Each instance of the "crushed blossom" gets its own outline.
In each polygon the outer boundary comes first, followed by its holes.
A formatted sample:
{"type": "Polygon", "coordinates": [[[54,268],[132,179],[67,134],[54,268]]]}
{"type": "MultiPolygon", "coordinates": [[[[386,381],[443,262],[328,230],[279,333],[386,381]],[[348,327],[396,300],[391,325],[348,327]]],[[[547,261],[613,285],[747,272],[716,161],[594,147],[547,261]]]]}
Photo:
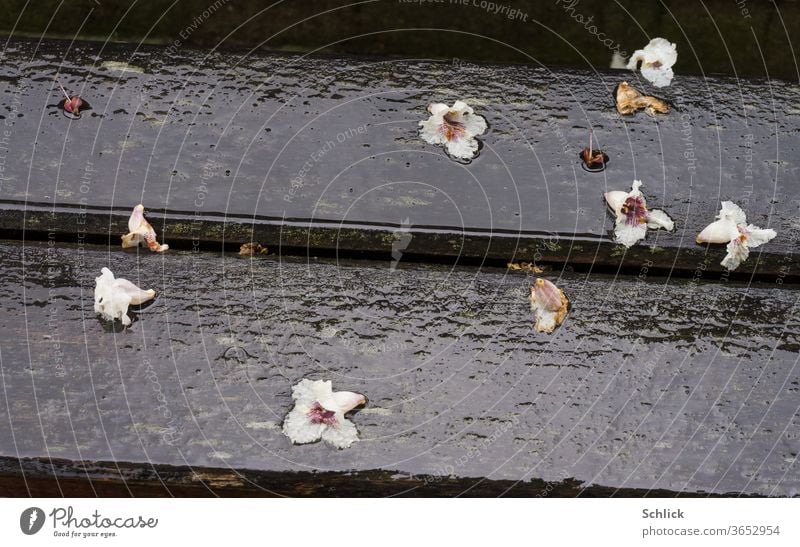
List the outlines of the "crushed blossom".
{"type": "Polygon", "coordinates": [[[592,147],[593,135],[591,127],[589,130],[589,146],[582,150],[579,156],[583,162],[583,169],[589,172],[599,172],[604,170],[609,159],[607,155],[603,151],[592,147]]]}
{"type": "Polygon", "coordinates": [[[443,116],[444,123],[440,126],[440,131],[443,137],[448,141],[456,141],[463,137],[466,131],[465,124],[454,119],[455,118],[449,113],[443,116]]]}
{"type": "Polygon", "coordinates": [[[327,410],[321,406],[317,401],[314,404],[308,412],[307,415],[312,423],[316,424],[335,425],[336,423],[335,412],[327,410]]]}
{"type": "Polygon", "coordinates": [[[640,196],[630,196],[625,201],[622,207],[621,211],[626,217],[627,224],[633,226],[646,223],[648,212],[644,199],[640,196]]]}

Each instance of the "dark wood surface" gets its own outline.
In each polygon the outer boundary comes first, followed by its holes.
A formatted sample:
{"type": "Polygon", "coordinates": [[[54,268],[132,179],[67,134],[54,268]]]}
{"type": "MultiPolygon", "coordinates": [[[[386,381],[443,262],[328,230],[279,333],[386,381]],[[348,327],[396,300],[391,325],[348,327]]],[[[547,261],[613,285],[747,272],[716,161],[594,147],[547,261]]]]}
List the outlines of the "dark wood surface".
{"type": "Polygon", "coordinates": [[[380,262],[236,256],[171,250],[163,255],[84,245],[8,242],[0,245],[2,312],[0,316],[0,454],[4,457],[0,483],[7,494],[58,492],[53,477],[65,480],[65,491],[89,494],[96,477],[98,492],[118,492],[130,480],[133,494],[198,493],[204,481],[187,479],[198,469],[217,484],[227,476],[230,492],[335,495],[334,487],[353,495],[389,495],[424,486],[424,495],[499,495],[510,488],[519,495],[549,494],[642,495],[653,491],[689,494],[797,495],[800,480],[796,463],[800,441],[797,288],[792,285],[717,283],[686,279],[549,273],[573,303],[565,323],[552,336],[534,333],[527,298],[530,277],[493,268],[471,268],[380,262]],[[332,379],[336,388],[364,392],[371,402],[352,416],[362,440],[345,451],[322,444],[292,446],[279,427],[291,406],[290,387],[303,377],[332,379]],[[103,266],[159,294],[155,302],[138,313],[130,329],[112,328],[93,314],[93,282],[103,266]],[[157,484],[161,472],[182,483],[157,484]],[[248,473],[267,473],[252,485],[248,473]],[[117,461],[125,472],[112,477],[117,461]]]}
{"type": "Polygon", "coordinates": [[[0,117],[10,133],[0,204],[0,227],[6,234],[54,232],[74,243],[78,233],[116,240],[133,205],[143,202],[168,243],[189,248],[196,242],[239,242],[253,237],[268,246],[330,253],[388,255],[396,241],[411,234],[404,253],[427,260],[533,260],[600,268],[654,268],[691,278],[699,268],[718,279],[725,247],[696,246],[694,236],[715,217],[721,200],[734,200],[746,210],[749,222],[776,229],[779,237],[758,249],[736,274],[741,279],[783,280],[797,276],[798,204],[796,197],[800,90],[789,82],[677,75],[672,86],[656,91],[674,106],[668,116],[618,116],[611,93],[623,78],[652,93],[635,73],[393,60],[192,52],[167,53],[163,48],[64,43],[12,41],[0,66],[0,117]],[[455,162],[417,136],[417,122],[428,117],[424,107],[431,101],[451,102],[458,98],[469,100],[490,124],[480,156],[468,166],[455,162]],[[612,220],[601,197],[606,190],[629,189],[633,178],[641,179],[651,207],[665,209],[676,221],[675,233],[650,232],[646,241],[627,251],[611,242],[612,220]],[[80,93],[94,108],[72,122],[56,107],[61,96],[51,77],[57,73],[71,93],[80,93]],[[577,155],[587,144],[589,126],[594,128],[595,141],[611,158],[604,173],[583,172],[577,155]],[[107,62],[130,63],[127,72],[108,66],[107,62]]]}

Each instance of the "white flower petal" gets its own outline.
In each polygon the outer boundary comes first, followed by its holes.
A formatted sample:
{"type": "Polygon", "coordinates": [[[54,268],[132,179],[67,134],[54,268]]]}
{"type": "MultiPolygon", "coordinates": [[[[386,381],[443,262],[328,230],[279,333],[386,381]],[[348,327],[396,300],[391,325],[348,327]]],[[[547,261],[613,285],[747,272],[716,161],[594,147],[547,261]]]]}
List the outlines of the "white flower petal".
{"type": "Polygon", "coordinates": [[[456,100],[453,105],[449,110],[452,113],[460,114],[467,113],[471,113],[473,112],[472,108],[468,106],[468,104],[462,100],[456,100]]]}
{"type": "Polygon", "coordinates": [[[333,398],[332,381],[302,379],[292,389],[292,396],[298,405],[303,405],[310,408],[314,403],[318,403],[328,410],[337,411],[336,404],[333,398]]]}
{"type": "Polygon", "coordinates": [[[444,144],[449,155],[457,159],[468,160],[473,158],[479,149],[479,144],[475,137],[485,132],[488,126],[484,118],[474,113],[473,109],[463,101],[457,99],[451,108],[442,103],[433,103],[428,106],[428,110],[431,114],[431,118],[419,122],[421,138],[430,144],[444,144]]]}
{"type": "Polygon", "coordinates": [[[134,305],[139,305],[154,298],[155,294],[156,294],[154,290],[143,290],[131,282],[126,279],[116,279],[114,285],[115,289],[128,295],[130,299],[130,303],[134,305]]]}
{"type": "Polygon", "coordinates": [[[535,315],[536,320],[534,328],[537,332],[550,333],[556,328],[556,322],[557,312],[544,309],[545,308],[535,308],[535,315]]]}
{"type": "Polygon", "coordinates": [[[144,206],[139,203],[133,210],[128,222],[129,233],[122,236],[122,248],[136,247],[140,245],[147,245],[152,252],[163,252],[169,249],[167,244],[161,245],[157,242],[157,237],[154,229],[144,216],[144,206]]]}
{"type": "Polygon", "coordinates": [[[283,432],[296,444],[313,442],[321,438],[340,448],[345,448],[358,439],[356,427],[344,417],[344,413],[367,401],[363,395],[351,392],[333,392],[331,381],[301,379],[292,389],[292,397],[297,402],[284,421],[283,432]],[[325,415],[319,407],[333,414],[325,415]]]}
{"type": "Polygon", "coordinates": [[[124,293],[119,293],[114,291],[113,286],[96,287],[95,292],[95,302],[94,311],[102,315],[104,319],[109,321],[120,320],[126,326],[131,325],[131,320],[127,315],[127,311],[130,304],[130,297],[124,293]]]}
{"type": "Polygon", "coordinates": [[[485,119],[481,116],[473,114],[464,119],[465,128],[467,132],[472,137],[480,135],[484,133],[487,129],[488,125],[485,119]]]}
{"type": "Polygon", "coordinates": [[[645,48],[645,59],[648,64],[659,62],[664,68],[668,68],[674,65],[677,61],[678,55],[676,45],[663,38],[658,37],[652,39],[645,48]]]}
{"type": "Polygon", "coordinates": [[[138,232],[144,223],[146,222],[144,216],[144,208],[143,204],[138,204],[133,210],[128,222],[128,227],[130,233],[138,232]]]}
{"type": "Polygon", "coordinates": [[[122,248],[138,247],[139,245],[144,243],[144,239],[137,233],[130,233],[122,236],[122,248]]]}
{"type": "Polygon", "coordinates": [[[755,248],[773,239],[777,234],[773,229],[763,229],[751,224],[746,226],[746,215],[740,207],[731,201],[723,201],[716,221],[705,228],[696,238],[697,243],[728,243],[727,248],[728,253],[721,263],[725,267],[732,271],[749,257],[749,248],[755,248]]]}
{"type": "Polygon", "coordinates": [[[617,215],[617,219],[624,219],[625,215],[621,211],[626,201],[629,197],[641,197],[644,199],[640,190],[642,182],[638,180],[634,180],[632,184],[632,188],[630,192],[618,191],[611,191],[604,193],[604,198],[611,209],[617,215]]]}
{"type": "Polygon", "coordinates": [[[739,232],[735,222],[727,218],[715,221],[702,230],[696,237],[696,243],[719,243],[717,244],[727,243],[734,239],[738,238],[739,232]]]}
{"type": "Polygon", "coordinates": [[[118,319],[126,326],[131,325],[131,320],[127,313],[130,304],[140,304],[149,300],[155,296],[155,291],[150,290],[146,291],[141,289],[126,279],[115,279],[114,274],[107,268],[102,268],[100,276],[96,278],[96,285],[94,294],[95,300],[94,311],[102,315],[104,319],[112,321],[118,319]]]}
{"type": "Polygon", "coordinates": [[[304,405],[298,403],[287,416],[283,425],[283,432],[294,444],[302,444],[314,442],[320,439],[323,433],[328,426],[322,423],[316,424],[311,422],[307,415],[309,408],[304,405]]]}
{"type": "Polygon", "coordinates": [[[460,139],[447,142],[446,147],[448,154],[453,157],[459,159],[468,160],[473,158],[479,147],[479,145],[476,139],[469,137],[470,138],[464,137],[460,139]]]}
{"type": "Polygon", "coordinates": [[[627,69],[627,62],[628,62],[627,58],[618,52],[614,52],[611,59],[610,63],[609,68],[614,69],[627,69]]]}
{"type": "Polygon", "coordinates": [[[357,393],[345,391],[341,391],[339,392],[334,392],[333,397],[340,412],[343,414],[361,405],[366,403],[366,398],[364,395],[357,393]]]}
{"type": "Polygon", "coordinates": [[[623,191],[609,191],[604,194],[604,197],[607,203],[610,208],[616,215],[620,215],[622,207],[629,194],[623,191]]]}
{"type": "Polygon", "coordinates": [[[736,204],[730,201],[723,201],[721,204],[721,209],[716,218],[723,220],[731,220],[734,224],[744,226],[746,223],[746,216],[743,210],[736,204]]]}
{"type": "Polygon", "coordinates": [[[340,449],[347,448],[355,442],[359,440],[356,426],[351,422],[340,415],[337,415],[337,424],[334,426],[328,426],[322,433],[322,439],[340,449]]]}
{"type": "Polygon", "coordinates": [[[672,231],[674,228],[674,221],[663,211],[658,209],[648,210],[647,227],[651,229],[655,229],[662,228],[668,231],[672,231]]]}
{"type": "Polygon", "coordinates": [[[421,129],[420,135],[428,144],[445,144],[446,140],[440,131],[440,127],[443,122],[441,119],[436,119],[433,117],[428,120],[418,122],[421,129]]]}
{"type": "Polygon", "coordinates": [[[651,211],[647,209],[646,199],[640,189],[643,184],[641,180],[633,180],[631,192],[613,191],[604,193],[605,200],[616,215],[615,230],[615,241],[629,247],[645,237],[648,228],[656,229],[664,228],[670,231],[674,228],[674,222],[664,211],[658,210],[651,211]]]}
{"type": "Polygon", "coordinates": [[[750,225],[745,229],[746,233],[746,240],[748,248],[755,248],[773,239],[777,234],[773,229],[760,229],[758,226],[750,225]]]}
{"type": "Polygon", "coordinates": [[[441,118],[450,110],[449,106],[443,103],[431,103],[428,107],[428,111],[434,116],[441,118]]]}
{"type": "Polygon", "coordinates": [[[474,114],[474,110],[461,100],[455,102],[453,106],[448,113],[451,118],[457,122],[464,124],[464,128],[470,137],[477,136],[485,132],[487,125],[485,119],[481,116],[474,114]]]}
{"type": "Polygon", "coordinates": [[[737,238],[731,240],[727,246],[727,256],[722,260],[721,265],[730,270],[735,270],[743,262],[748,258],[749,254],[748,246],[737,238]]]}
{"type": "Polygon", "coordinates": [[[632,225],[628,224],[626,219],[616,221],[615,234],[615,242],[623,245],[627,247],[631,247],[637,242],[645,238],[647,230],[647,224],[643,223],[632,225]]]}
{"type": "Polygon", "coordinates": [[[558,311],[562,306],[562,294],[561,290],[557,288],[555,284],[543,278],[537,278],[532,287],[532,308],[539,307],[552,311],[558,311]]]}
{"type": "Polygon", "coordinates": [[[531,288],[530,300],[531,310],[534,311],[536,322],[534,327],[536,331],[548,333],[552,332],[556,327],[562,323],[568,311],[569,302],[563,291],[550,282],[542,278],[537,278],[531,288]]]}
{"type": "Polygon", "coordinates": [[[670,68],[664,69],[660,67],[651,67],[653,66],[643,64],[641,68],[641,74],[656,87],[665,87],[670,85],[674,75],[673,70],[670,68]]]}
{"type": "Polygon", "coordinates": [[[671,67],[677,62],[677,52],[676,45],[662,38],[654,38],[642,49],[635,51],[631,57],[627,65],[628,69],[635,70],[641,61],[641,75],[657,87],[664,87],[670,84],[674,74],[671,67]]]}

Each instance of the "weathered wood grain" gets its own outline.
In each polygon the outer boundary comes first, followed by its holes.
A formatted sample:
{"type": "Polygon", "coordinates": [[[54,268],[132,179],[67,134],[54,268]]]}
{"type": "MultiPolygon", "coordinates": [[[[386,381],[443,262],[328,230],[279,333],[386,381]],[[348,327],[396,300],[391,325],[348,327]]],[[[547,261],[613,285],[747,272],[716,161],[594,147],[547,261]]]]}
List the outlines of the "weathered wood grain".
{"type": "Polygon", "coordinates": [[[800,148],[797,86],[789,82],[678,75],[671,86],[657,91],[675,107],[669,115],[620,117],[614,109],[612,90],[623,78],[651,92],[631,71],[594,71],[395,60],[186,52],[171,54],[162,48],[77,44],[69,50],[66,43],[12,41],[0,70],[0,115],[6,132],[0,229],[37,237],[52,231],[75,243],[78,233],[117,239],[131,208],[143,200],[167,242],[188,247],[197,242],[239,241],[251,236],[267,246],[343,253],[390,253],[410,234],[403,251],[429,259],[526,260],[614,268],[658,268],[691,278],[698,268],[721,275],[724,248],[695,245],[694,236],[715,217],[722,199],[742,204],[753,224],[776,229],[779,235],[740,267],[740,278],[797,279],[800,224],[796,186],[800,148]],[[459,97],[469,100],[491,124],[480,157],[467,166],[453,161],[417,137],[417,125],[430,101],[451,102],[459,97]],[[643,179],[650,206],[664,209],[677,220],[674,234],[651,232],[644,243],[627,251],[611,242],[612,220],[601,197],[605,190],[628,189],[633,178],[643,179]],[[57,107],[60,94],[51,77],[57,72],[71,92],[82,94],[94,107],[78,121],[69,121],[57,107]],[[589,126],[611,160],[605,173],[587,173],[579,167],[578,152],[586,146],[589,126]],[[103,64],[110,61],[130,63],[127,72],[103,64]]]}
{"type": "MultiPolygon", "coordinates": [[[[798,494],[800,435],[798,291],[791,285],[718,283],[684,279],[550,273],[573,304],[564,325],[551,336],[534,333],[527,298],[529,278],[503,270],[362,262],[242,257],[170,250],[165,256],[89,246],[5,243],[0,246],[0,333],[0,457],[41,461],[124,463],[126,481],[138,468],[149,483],[160,467],[209,470],[215,476],[253,472],[273,473],[299,482],[275,490],[283,494],[319,493],[356,472],[349,491],[382,495],[440,478],[442,495],[455,495],[461,487],[474,495],[500,495],[500,485],[519,485],[519,495],[535,495],[536,484],[573,496],[596,484],[604,495],[617,492],[731,493],[786,496],[798,494]],[[366,393],[370,404],[352,416],[362,441],[341,452],[323,444],[292,446],[279,427],[291,406],[290,387],[303,377],[332,379],[337,388],[366,393]],[[92,313],[94,278],[106,264],[117,274],[160,293],[155,302],[141,311],[130,329],[111,328],[92,313]]],[[[6,462],[0,474],[8,488],[19,493],[22,473],[6,462]]],[[[80,463],[62,465],[73,478],[80,463]]]]}

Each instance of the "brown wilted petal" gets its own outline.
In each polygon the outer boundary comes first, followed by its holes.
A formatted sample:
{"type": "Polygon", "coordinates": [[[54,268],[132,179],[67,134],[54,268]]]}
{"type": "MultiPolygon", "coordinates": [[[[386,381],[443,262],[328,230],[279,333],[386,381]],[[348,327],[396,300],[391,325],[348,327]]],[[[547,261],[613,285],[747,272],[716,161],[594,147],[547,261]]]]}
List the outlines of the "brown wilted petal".
{"type": "Polygon", "coordinates": [[[537,266],[530,262],[524,262],[516,263],[511,262],[507,263],[507,269],[514,271],[524,271],[530,273],[536,274],[543,273],[544,269],[537,266]]]}
{"type": "Polygon", "coordinates": [[[581,153],[580,157],[583,162],[584,167],[587,171],[594,172],[603,171],[609,160],[608,156],[601,150],[585,148],[581,153]]]}
{"type": "Polygon", "coordinates": [[[616,106],[619,113],[625,115],[632,114],[643,108],[650,116],[656,113],[663,113],[665,114],[669,112],[669,105],[664,101],[655,97],[644,95],[626,82],[623,82],[618,85],[616,92],[616,106]]]}
{"type": "Polygon", "coordinates": [[[129,233],[122,236],[122,248],[138,247],[140,245],[146,245],[152,252],[163,252],[169,249],[168,245],[158,243],[155,231],[144,215],[144,206],[139,203],[133,210],[128,222],[129,233]]]}
{"type": "Polygon", "coordinates": [[[268,249],[257,242],[252,242],[250,243],[246,243],[241,245],[239,252],[240,255],[245,256],[254,256],[258,254],[268,254],[268,249]]]}

